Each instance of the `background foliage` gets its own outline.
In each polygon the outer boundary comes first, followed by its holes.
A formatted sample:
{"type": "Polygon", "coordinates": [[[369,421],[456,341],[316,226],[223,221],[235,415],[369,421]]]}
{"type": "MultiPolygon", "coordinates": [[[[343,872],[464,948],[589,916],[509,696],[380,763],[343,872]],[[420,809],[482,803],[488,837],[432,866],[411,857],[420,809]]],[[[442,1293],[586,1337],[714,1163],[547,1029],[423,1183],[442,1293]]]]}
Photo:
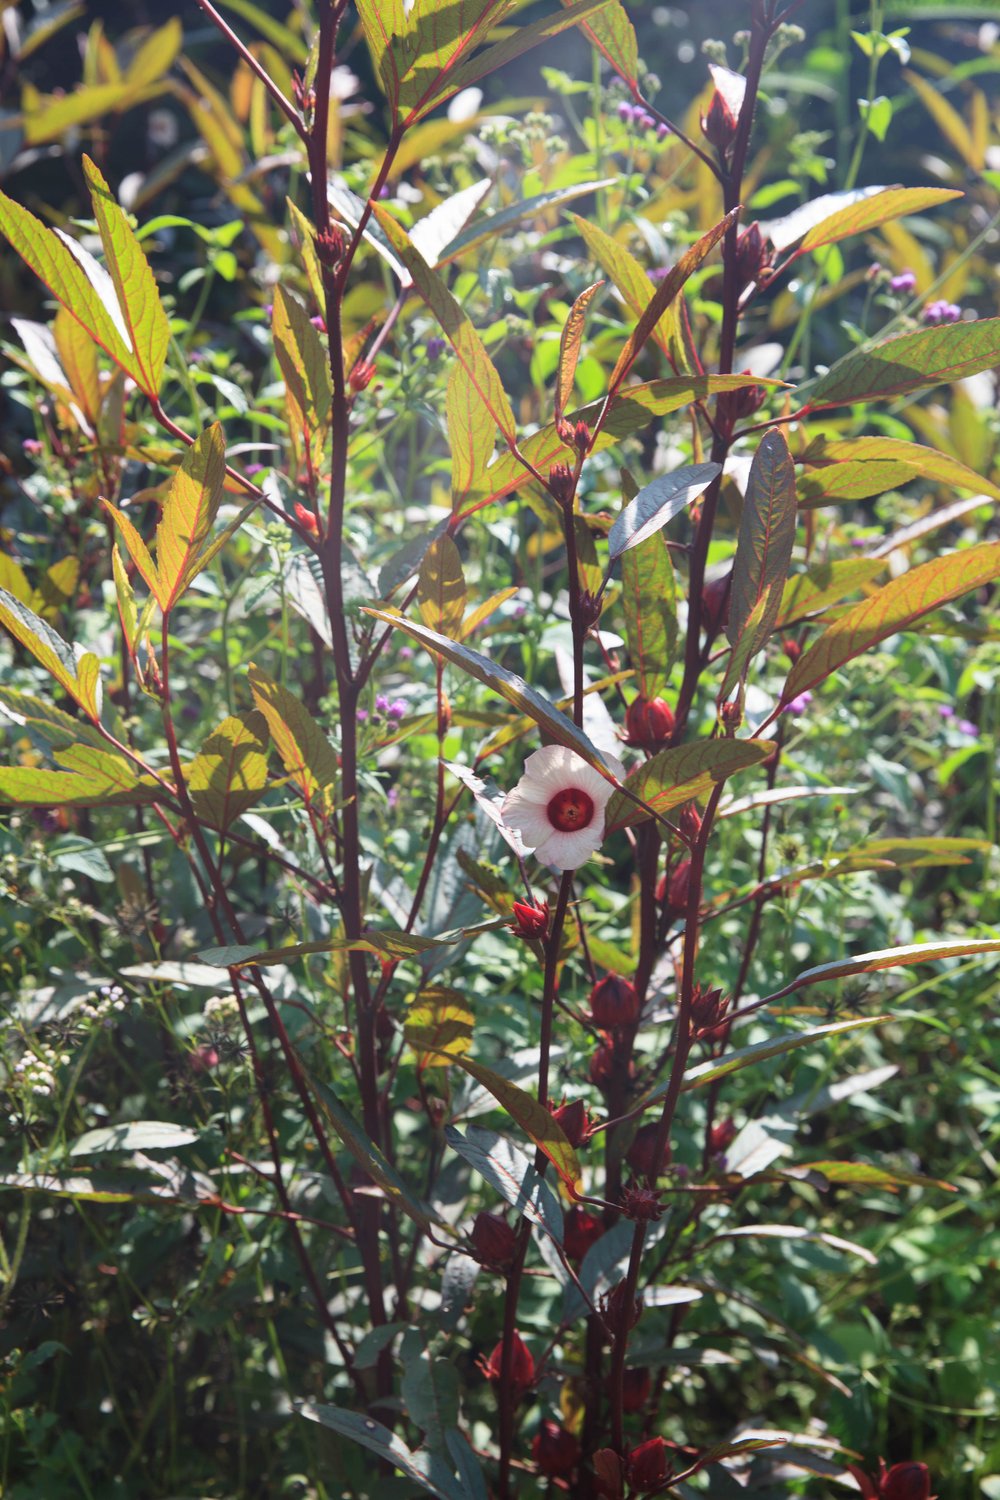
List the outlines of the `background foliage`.
{"type": "MultiPolygon", "coordinates": [[[[2,546],[0,942],[3,1221],[0,1233],[0,1488],[14,1498],[594,1493],[590,1466],[554,1476],[531,1446],[545,1420],[592,1448],[614,1446],[613,1358],[651,1374],[652,1397],[627,1416],[625,1449],[662,1436],[678,1474],[717,1447],[730,1455],[667,1489],[682,1496],[855,1494],[878,1463],[925,1462],[948,1500],[1000,1496],[997,1160],[997,631],[994,553],[1000,479],[996,379],[999,37],[990,6],[804,4],[766,66],[739,200],[778,258],[801,256],[746,304],[732,369],[757,376],[728,469],[612,570],[598,636],[580,630],[582,599],[602,584],[614,518],[637,491],[662,508],[675,469],[706,462],[739,393],[625,395],[583,463],[566,530],[548,470],[576,453],[551,424],[564,406],[594,428],[623,346],[664,275],[730,207],[708,167],[658,115],[712,156],[699,122],[713,100],[708,62],[744,72],[750,7],[628,5],[640,59],[631,90],[578,26],[466,84],[396,138],[371,6],[348,9],[339,34],[326,153],[346,242],[370,192],[377,203],[340,306],[344,392],[326,368],[330,308],[316,187],[300,132],[199,7],[4,6],[0,164],[5,194],[2,546]],[[577,731],[617,753],[637,689],[676,708],[698,756],[712,741],[731,645],[745,696],[741,745],[764,721],[781,750],[724,786],[695,900],[703,988],[776,1003],[694,1043],[642,1267],[651,1284],[640,1323],[601,1348],[594,1305],[625,1277],[634,1225],[617,1211],[635,1120],[578,1146],[595,1229],[559,1187],[576,1169],[539,1107],[540,1023],[561,969],[548,1090],[604,1120],[665,1085],[677,1057],[686,888],[669,885],[687,851],[653,824],[612,835],[576,876],[565,927],[543,945],[509,933],[519,869],[482,804],[517,783],[529,752],[577,731]],[[725,582],[747,519],[760,422],[779,420],[799,469],[784,572],[735,578],[724,628],[725,582]],[[539,1374],[514,1411],[485,1373],[510,1304],[511,1262],[473,1224],[514,1204],[531,1234],[516,1320],[539,1374]],[[859,658],[810,676],[807,649],[845,607],[894,597],[902,606],[859,658]],[[635,978],[646,1004],[613,1082],[589,992],[606,971],[635,978]],[[118,282],[107,294],[9,204],[20,205],[102,259],[118,282]],[[868,184],[930,193],[822,208],[790,226],[800,204],[868,184]],[[965,572],[932,588],[917,620],[908,572],[960,553],[965,572]],[[709,632],[696,690],[681,716],[691,600],[709,632]],[[850,956],[923,944],[926,964],[850,973],[850,956]],[[707,594],[688,591],[700,517],[712,505],[707,594]],[[931,327],[944,341],[885,363],[869,348],[931,327]],[[361,1412],[394,1430],[396,1470],[379,1468],[361,1412]],[[340,461],[344,554],[322,551],[340,461]],[[578,330],[575,372],[562,334],[575,300],[602,277],[578,330]],[[531,481],[494,430],[516,429],[543,482],[531,481]],[[540,1137],[554,1166],[540,1183],[529,1162],[540,1137]],[[404,610],[410,635],[361,612],[404,610]],[[705,1079],[721,1050],[750,1065],[705,1079]],[[488,779],[474,800],[452,764],[488,779]],[[353,1003],[367,985],[379,1002],[360,1022],[353,1003]],[[508,1189],[512,1161],[536,1205],[508,1189]],[[277,949],[266,969],[228,967],[277,949]],[[356,747],[358,796],[343,789],[356,747]]],[[[632,385],[717,370],[727,331],[723,264],[736,231],[692,275],[636,356],[632,385]]],[[[316,120],[307,84],[321,6],[221,6],[297,119],[316,120]]],[[[642,789],[671,820],[713,783],[655,769],[642,789]]],[[[402,91],[406,113],[438,68],[428,47],[402,91]]],[[[504,21],[513,37],[549,13],[529,5],[504,21]]],[[[558,883],[533,866],[532,889],[556,908],[558,883]]]]}

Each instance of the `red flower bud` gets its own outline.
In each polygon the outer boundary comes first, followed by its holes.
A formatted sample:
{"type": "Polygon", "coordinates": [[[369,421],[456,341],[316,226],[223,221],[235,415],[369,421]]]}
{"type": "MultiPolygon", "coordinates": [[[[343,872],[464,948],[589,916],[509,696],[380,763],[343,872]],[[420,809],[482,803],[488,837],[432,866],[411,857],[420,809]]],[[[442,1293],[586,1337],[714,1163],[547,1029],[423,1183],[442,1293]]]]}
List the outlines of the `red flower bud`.
{"type": "MultiPolygon", "coordinates": [[[[515,1329],[513,1333],[513,1348],[510,1372],[510,1384],[515,1396],[520,1396],[533,1385],[535,1378],[535,1363],[530,1351],[515,1329]]],[[[504,1346],[501,1340],[494,1348],[487,1361],[482,1361],[480,1366],[487,1379],[496,1385],[501,1379],[504,1346]]]]}
{"type": "Polygon", "coordinates": [[[548,1476],[565,1476],[573,1470],[580,1456],[580,1445],[572,1433],[555,1421],[546,1419],[542,1424],[532,1443],[532,1456],[541,1474],[548,1476]]]}
{"type": "Polygon", "coordinates": [[[503,1217],[482,1210],[475,1219],[470,1237],[475,1255],[480,1264],[492,1269],[505,1269],[512,1263],[518,1240],[515,1231],[503,1217]]]}
{"type": "Polygon", "coordinates": [[[318,257],[323,264],[331,267],[336,265],[343,256],[346,242],[342,228],[336,224],[331,225],[317,234],[315,243],[318,257]]]}
{"type": "Polygon", "coordinates": [[[348,376],[348,385],[351,391],[357,393],[367,388],[376,372],[375,363],[361,360],[357,362],[352,368],[348,376]]]}
{"type": "Polygon", "coordinates": [[[654,749],[662,745],[670,739],[674,728],[674,714],[669,704],[662,698],[647,699],[640,696],[629,705],[626,714],[626,743],[643,748],[654,749]]]}
{"type": "Polygon", "coordinates": [[[734,140],[738,126],[738,119],[720,92],[716,89],[713,94],[707,113],[701,117],[701,130],[706,139],[721,152],[728,150],[734,140]]]}
{"type": "Polygon", "coordinates": [[[801,645],[795,640],[789,637],[782,640],[782,648],[788,658],[794,665],[801,655],[802,649],[801,645]]]}
{"type": "Polygon", "coordinates": [[[627,1467],[629,1480],[637,1491],[644,1492],[656,1489],[666,1481],[670,1472],[665,1441],[662,1437],[654,1437],[639,1445],[628,1454],[627,1467]]]}
{"type": "Polygon", "coordinates": [[[572,471],[566,463],[556,463],[551,466],[549,472],[549,484],[552,495],[558,502],[565,504],[572,499],[574,487],[572,471]]]}
{"type": "Polygon", "coordinates": [[[667,888],[667,900],[666,905],[674,912],[679,914],[686,911],[690,886],[691,866],[691,859],[684,859],[677,864],[670,876],[667,888]]]}
{"type": "Polygon", "coordinates": [[[515,901],[513,905],[513,920],[509,925],[509,929],[514,935],[527,939],[541,939],[546,935],[549,921],[549,905],[544,901],[539,903],[524,901],[515,901]]]}
{"type": "MultiPolygon", "coordinates": [[[[767,388],[760,385],[748,385],[739,390],[731,391],[724,397],[727,417],[731,423],[753,415],[762,407],[767,398],[767,388]]],[[[752,374],[750,370],[746,369],[739,373],[746,375],[752,374]]]]}
{"type": "Polygon", "coordinates": [[[589,1068],[589,1077],[592,1084],[604,1093],[609,1088],[616,1066],[616,1059],[615,1048],[604,1040],[591,1057],[589,1068]]]}
{"type": "Polygon", "coordinates": [[[602,1222],[578,1205],[570,1209],[565,1218],[563,1245],[568,1258],[575,1261],[581,1261],[588,1250],[602,1237],[604,1230],[602,1222]]]}
{"type": "Polygon", "coordinates": [[[638,1020],[641,1008],[637,991],[632,983],[620,975],[612,973],[607,975],[592,988],[590,996],[590,1007],[593,1020],[602,1029],[613,1030],[631,1026],[638,1020]]]}
{"type": "Polygon", "coordinates": [[[769,254],[759,225],[755,220],[738,236],[736,248],[736,274],[739,287],[741,291],[752,282],[758,280],[769,263],[769,254]]]}
{"type": "Polygon", "coordinates": [[[743,721],[743,710],[738,700],[732,700],[722,704],[720,711],[720,718],[725,731],[730,738],[743,721]]]}
{"type": "Polygon", "coordinates": [[[301,526],[308,532],[315,536],[319,536],[319,524],[317,514],[297,501],[293,507],[294,513],[301,526]]]}
{"type": "Polygon", "coordinates": [[[724,1152],[732,1142],[737,1133],[737,1128],[733,1120],[728,1117],[712,1125],[708,1134],[708,1143],[710,1152],[714,1155],[724,1152]]]}
{"type": "Polygon", "coordinates": [[[573,444],[581,454],[588,453],[592,439],[591,431],[587,423],[581,419],[575,425],[573,432],[573,444]]]}
{"type": "Polygon", "coordinates": [[[689,844],[695,843],[702,828],[702,817],[693,803],[688,803],[683,807],[678,820],[678,827],[681,834],[689,844]]]}
{"type": "Polygon", "coordinates": [[[664,1211],[664,1206],[656,1190],[643,1186],[631,1186],[624,1189],[621,1201],[622,1212],[625,1217],[635,1222],[650,1222],[659,1219],[664,1211]]]}
{"type": "Polygon", "coordinates": [[[894,1465],[883,1474],[878,1492],[879,1500],[936,1500],[931,1494],[931,1481],[929,1469],[921,1462],[910,1461],[894,1465]]]}
{"type": "Polygon", "coordinates": [[[592,1460],[596,1478],[596,1491],[601,1500],[621,1500],[624,1493],[623,1466],[622,1460],[611,1447],[595,1451],[592,1460]]]}
{"type": "Polygon", "coordinates": [[[721,577],[706,583],[702,591],[701,601],[702,611],[702,624],[708,638],[713,638],[728,621],[731,572],[721,577]]]}
{"type": "Polygon", "coordinates": [[[556,1108],[550,1101],[548,1107],[554,1119],[559,1125],[570,1144],[575,1149],[580,1146],[589,1138],[591,1127],[585,1106],[580,1098],[568,1103],[564,1102],[556,1108]]]}
{"type": "Polygon", "coordinates": [[[729,1006],[729,997],[725,996],[720,988],[704,991],[700,985],[696,985],[692,995],[691,1010],[692,1030],[696,1036],[710,1036],[717,1031],[725,1017],[729,1006]]]}
{"type": "Polygon", "coordinates": [[[655,1146],[659,1128],[656,1123],[647,1123],[638,1130],[626,1154],[626,1161],[639,1177],[648,1178],[659,1164],[654,1160],[655,1146]]]}
{"type": "Polygon", "coordinates": [[[625,1369],[623,1376],[622,1394],[623,1398],[623,1408],[626,1413],[632,1413],[642,1410],[649,1398],[651,1387],[651,1374],[647,1367],[625,1369]]]}

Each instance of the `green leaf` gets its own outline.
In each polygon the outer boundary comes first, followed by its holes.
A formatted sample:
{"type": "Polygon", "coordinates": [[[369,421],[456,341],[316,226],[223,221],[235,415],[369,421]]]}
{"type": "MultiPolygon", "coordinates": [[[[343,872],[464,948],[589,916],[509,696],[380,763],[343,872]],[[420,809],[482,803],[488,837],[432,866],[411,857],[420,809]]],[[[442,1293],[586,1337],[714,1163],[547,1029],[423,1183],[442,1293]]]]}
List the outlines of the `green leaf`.
{"type": "Polygon", "coordinates": [[[303,703],[251,662],[247,676],[256,707],[264,716],[272,739],[286,769],[307,803],[314,801],[319,791],[336,784],[338,776],[337,756],[329,741],[303,703]]]}
{"type": "MultiPolygon", "coordinates": [[[[891,1017],[881,1016],[854,1018],[811,1028],[801,1032],[785,1033],[725,1054],[720,1058],[707,1060],[686,1070],[682,1087],[686,1091],[703,1086],[762,1061],[794,1051],[818,1041],[885,1023],[891,1017]]],[[[647,1096],[644,1103],[649,1103],[663,1097],[668,1085],[663,1084],[647,1096]]]]}
{"type": "Polygon", "coordinates": [[[445,1453],[445,1430],[453,1427],[457,1419],[458,1401],[458,1378],[456,1368],[447,1359],[435,1359],[429,1351],[424,1334],[416,1327],[406,1329],[401,1342],[399,1356],[402,1367],[400,1394],[404,1411],[423,1436],[425,1445],[431,1452],[445,1453]]]}
{"type": "Polygon", "coordinates": [[[764,433],[750,468],[733,571],[727,638],[735,648],[749,631],[751,637],[745,660],[749,661],[770,635],[778,615],[795,539],[797,512],[794,469],[784,434],[776,429],[764,433]]]}
{"type": "Polygon", "coordinates": [[[473,1012],[461,991],[447,986],[432,985],[421,989],[407,1010],[404,1026],[404,1038],[417,1053],[418,1072],[428,1067],[448,1067],[455,1059],[456,1054],[467,1052],[471,1046],[475,1019],[473,1012]]]}
{"type": "Polygon", "coordinates": [[[403,1180],[375,1143],[371,1141],[350,1112],[330,1087],[321,1080],[314,1077],[312,1083],[322,1108],[339,1138],[371,1181],[382,1190],[393,1205],[404,1212],[426,1231],[435,1223],[441,1227],[441,1222],[426,1205],[417,1200],[403,1180]]]}
{"type": "Polygon", "coordinates": [[[112,547],[112,566],[119,617],[127,646],[130,652],[135,652],[138,638],[138,615],[133,588],[117,545],[112,547]]]}
{"type": "Polygon", "coordinates": [[[411,1452],[401,1438],[372,1418],[331,1406],[296,1400],[294,1407],[298,1414],[318,1423],[344,1437],[353,1445],[358,1445],[372,1452],[380,1459],[426,1491],[442,1500],[463,1500],[463,1491],[443,1460],[436,1454],[411,1452]]]}
{"type": "Polygon", "coordinates": [[[106,749],[107,743],[99,730],[92,725],[83,723],[52,704],[15,689],[0,686],[0,710],[16,724],[24,725],[48,744],[60,748],[82,741],[100,749],[106,749]]]}
{"type": "Polygon", "coordinates": [[[97,657],[89,651],[76,655],[71,647],[45,622],[31,611],[26,604],[0,588],[0,622],[49,674],[84,710],[93,721],[99,720],[99,665],[97,657]]]}
{"type": "Polygon", "coordinates": [[[385,958],[412,958],[442,947],[456,946],[478,932],[493,930],[500,924],[489,922],[473,928],[465,928],[431,937],[397,930],[369,930],[357,939],[326,939],[269,950],[258,950],[254,944],[236,944],[204,949],[197,955],[204,963],[220,967],[266,966],[285,962],[294,958],[323,953],[346,951],[370,952],[385,958]]]}
{"type": "Polygon", "coordinates": [[[553,740],[575,751],[610,781],[614,778],[600,753],[587,736],[564,714],[519,676],[468,647],[447,638],[393,612],[366,608],[364,612],[407,633],[422,645],[440,654],[496,692],[543,729],[553,740]]]}
{"type": "Polygon", "coordinates": [[[709,462],[683,466],[669,474],[658,476],[640,490],[616,518],[608,535],[609,563],[613,563],[628,550],[638,546],[661,529],[704,491],[721,472],[719,464],[709,462]]]}
{"type": "Polygon", "coordinates": [[[20,205],[0,191],[0,229],[20,256],[62,305],[121,368],[138,381],[139,375],[136,359],[128,345],[126,333],[112,283],[105,276],[107,287],[103,296],[95,287],[83,266],[61,238],[20,205]]]}
{"type": "Polygon", "coordinates": [[[169,69],[179,53],[183,42],[183,29],[179,17],[173,17],[164,25],[150,33],[136,50],[125,74],[125,82],[134,89],[144,88],[162,78],[169,69]]]}
{"type": "Polygon", "coordinates": [[[870,1265],[877,1265],[877,1257],[863,1246],[824,1231],[807,1229],[799,1226],[784,1224],[755,1224],[720,1230],[716,1237],[720,1239],[753,1238],[770,1238],[791,1241],[820,1243],[832,1248],[855,1255],[870,1265]]]}
{"type": "Polygon", "coordinates": [[[781,990],[768,997],[768,1004],[813,984],[893,968],[952,958],[972,957],[1000,952],[1000,939],[944,939],[932,942],[874,951],[821,965],[805,971],[781,990]]]}
{"type": "Polygon", "coordinates": [[[561,1245],[563,1236],[563,1211],[552,1189],[536,1171],[526,1155],[499,1133],[472,1125],[468,1126],[465,1135],[451,1125],[445,1125],[445,1137],[448,1145],[461,1156],[521,1215],[545,1230],[556,1243],[561,1245]]]}
{"type": "Polygon", "coordinates": [[[147,1151],[173,1149],[191,1144],[199,1139],[198,1132],[171,1122],[148,1120],[135,1122],[125,1122],[88,1131],[74,1141],[68,1148],[70,1157],[94,1155],[109,1151],[147,1151]]]}
{"type": "Polygon", "coordinates": [[[227,717],[205,741],[197,755],[185,768],[185,780],[192,803],[199,818],[217,831],[225,832],[236,819],[259,800],[266,786],[268,731],[264,715],[254,710],[240,716],[227,717]]]}
{"type": "Polygon", "coordinates": [[[650,699],[660,696],[666,691],[675,654],[678,635],[675,579],[669,552],[663,535],[653,535],[646,541],[626,552],[622,559],[622,603],[630,662],[637,674],[641,696],[650,699]]]}
{"type": "Polygon", "coordinates": [[[802,254],[857,234],[868,232],[887,222],[906,215],[915,214],[962,196],[960,191],[937,188],[910,188],[895,186],[882,189],[864,189],[865,196],[839,208],[808,229],[796,253],[802,254]]]}
{"type": "Polygon", "coordinates": [[[830,440],[824,438],[813,440],[801,459],[810,466],[799,479],[800,506],[813,506],[835,500],[867,498],[919,476],[935,481],[941,485],[971,490],[1000,500],[1000,486],[952,456],[915,442],[880,436],[869,436],[850,439],[830,440]]]}
{"type": "Polygon", "coordinates": [[[984,543],[930,561],[891,581],[870,597],[851,607],[837,619],[795,664],[783,688],[781,702],[786,703],[820,683],[853,658],[907,627],[943,604],[1000,577],[1000,543],[984,543]]]}
{"type": "Polygon", "coordinates": [[[418,605],[422,619],[429,628],[452,638],[459,637],[467,600],[467,590],[459,551],[451,536],[445,533],[435,539],[425,552],[421,566],[418,583],[418,605]]]}
{"type": "Polygon", "coordinates": [[[456,1053],[450,1059],[482,1084],[525,1131],[552,1164],[562,1181],[575,1197],[580,1190],[582,1181],[581,1168],[575,1151],[551,1112],[537,1100],[506,1078],[468,1056],[456,1053]]]}
{"type": "MultiPolygon", "coordinates": [[[[101,496],[101,502],[105,510],[114,521],[120,533],[128,554],[150,591],[162,607],[162,586],[156,565],[143,539],[129,517],[110,501],[101,496]]],[[[123,568],[122,581],[131,596],[131,587],[123,568]]],[[[134,624],[129,638],[134,641],[136,633],[134,624]]],[[[120,600],[122,596],[120,586],[117,594],[120,600]]],[[[116,573],[116,588],[118,583],[118,574],[116,573]]],[[[134,614],[134,594],[132,608],[134,614]]]]}
{"type": "Polygon", "coordinates": [[[559,357],[554,395],[554,409],[557,423],[562,419],[572,396],[577,366],[581,350],[588,307],[597,293],[604,285],[603,281],[598,281],[581,292],[574,302],[561,333],[559,357]]]}
{"type": "Polygon", "coordinates": [[[290,421],[300,423],[315,473],[322,467],[331,413],[331,384],[329,358],[321,338],[302,305],[279,285],[274,288],[272,323],[275,354],[285,382],[287,394],[292,406],[290,421]]]}
{"type": "Polygon", "coordinates": [[[516,443],[516,427],[512,410],[497,373],[476,330],[442,280],[426,262],[403,229],[384,208],[375,204],[373,212],[392,247],[411,275],[415,286],[445,333],[486,411],[511,447],[516,443]]]}
{"type": "Polygon", "coordinates": [[[928,81],[909,69],[903,69],[903,78],[920,99],[945,138],[974,173],[981,172],[985,163],[983,155],[965,121],[948,99],[928,81]]]}
{"type": "MultiPolygon", "coordinates": [[[[635,89],[638,82],[638,45],[635,30],[629,18],[624,4],[619,0],[613,0],[604,11],[583,26],[583,31],[624,81],[635,89]]],[[[570,4],[572,0],[561,0],[564,5],[570,4]]]]}
{"type": "Polygon", "coordinates": [[[816,1173],[822,1175],[830,1183],[840,1186],[850,1186],[864,1188],[884,1188],[889,1191],[894,1191],[900,1186],[916,1186],[933,1187],[950,1192],[959,1191],[952,1184],[920,1174],[895,1169],[889,1170],[866,1162],[828,1161],[796,1163],[796,1173],[816,1173]]]}
{"type": "MultiPolygon", "coordinates": [[[[159,392],[170,339],[169,325],[151,269],[127,218],[95,163],[85,153],[83,166],[104,251],[107,269],[113,282],[138,371],[137,382],[150,399],[156,399],[159,392]]],[[[175,50],[179,50],[181,26],[177,22],[175,50]]]]}
{"type": "Polygon", "coordinates": [[[225,475],[225,440],[220,423],[215,423],[202,432],[186,453],[171,482],[156,535],[156,560],[160,584],[159,601],[165,613],[171,609],[203,564],[198,552],[212,528],[221,498],[225,475]]]}
{"type": "Polygon", "coordinates": [[[815,410],[869,400],[890,398],[944,382],[954,382],[1000,365],[1000,317],[927,328],[897,336],[871,349],[850,352],[821,377],[808,397],[808,409],[815,410]]]}
{"type": "MultiPolygon", "coordinates": [[[[609,276],[628,307],[637,319],[642,316],[650,300],[652,284],[646,271],[624,245],[583,216],[572,214],[572,219],[593,258],[609,276]]],[[[652,337],[665,354],[670,354],[678,336],[676,312],[669,307],[652,330],[652,337]]]]}
{"type": "Polygon", "coordinates": [[[817,565],[790,577],[785,585],[775,626],[779,628],[819,612],[870,582],[887,567],[885,559],[850,559],[817,565]]]}
{"type": "Polygon", "coordinates": [[[606,807],[606,835],[657,814],[661,815],[674,807],[703,796],[716,784],[738,771],[763,761],[776,748],[771,741],[729,740],[702,740],[660,751],[629,774],[624,785],[645,804],[645,809],[637,806],[621,792],[614,793],[606,807]]]}

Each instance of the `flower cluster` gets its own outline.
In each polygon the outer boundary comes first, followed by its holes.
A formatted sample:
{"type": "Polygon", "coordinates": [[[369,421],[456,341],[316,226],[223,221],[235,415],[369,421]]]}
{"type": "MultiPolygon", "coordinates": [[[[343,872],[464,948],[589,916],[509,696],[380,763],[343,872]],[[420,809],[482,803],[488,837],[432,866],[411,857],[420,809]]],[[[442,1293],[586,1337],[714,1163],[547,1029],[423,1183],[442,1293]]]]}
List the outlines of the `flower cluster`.
{"type": "Polygon", "coordinates": [[[962,316],[962,309],[959,305],[940,299],[928,303],[923,310],[923,315],[925,322],[934,325],[954,323],[960,320],[962,316]]]}

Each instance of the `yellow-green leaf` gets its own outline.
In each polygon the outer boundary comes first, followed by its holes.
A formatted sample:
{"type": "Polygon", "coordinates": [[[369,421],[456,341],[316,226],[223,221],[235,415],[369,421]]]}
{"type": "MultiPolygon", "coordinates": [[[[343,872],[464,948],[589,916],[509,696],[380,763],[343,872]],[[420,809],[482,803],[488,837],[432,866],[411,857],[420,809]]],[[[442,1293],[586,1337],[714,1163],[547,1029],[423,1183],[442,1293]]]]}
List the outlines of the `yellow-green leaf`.
{"type": "Polygon", "coordinates": [[[927,328],[897,336],[870,349],[853,351],[836,363],[818,382],[807,399],[811,410],[897,396],[939,383],[957,381],[1000,364],[1000,317],[927,328]]]}
{"type": "Polygon", "coordinates": [[[853,606],[834,622],[793,667],[782,692],[782,704],[819,684],[853,658],[907,627],[943,604],[1000,577],[1000,543],[985,543],[929,561],[890,582],[870,597],[853,606]]]}
{"type": "Polygon", "coordinates": [[[331,385],[329,357],[318,332],[299,302],[279,285],[274,288],[272,325],[275,352],[289,395],[298,411],[310,452],[313,470],[318,471],[322,463],[331,414],[331,385]]]}
{"type": "Polygon", "coordinates": [[[622,559],[622,601],[629,658],[638,676],[641,696],[651,699],[662,695],[666,689],[676,649],[678,633],[675,580],[668,548],[662,534],[654,534],[637,547],[627,550],[622,559]]]}
{"type": "Polygon", "coordinates": [[[22,601],[0,587],[0,622],[49,674],[86,712],[95,722],[99,717],[99,664],[96,656],[88,652],[77,655],[55,630],[39,617],[22,601]]]}
{"type": "Polygon", "coordinates": [[[134,378],[151,400],[158,396],[170,338],[169,326],[156,283],[144,253],[125,214],[111,193],[109,186],[94,162],[84,154],[83,166],[105,255],[106,268],[113,282],[132,347],[136,370],[134,378]]]}
{"type": "Polygon", "coordinates": [[[491,1069],[464,1055],[450,1054],[450,1060],[472,1076],[494,1096],[507,1112],[526,1132],[551,1163],[573,1196],[579,1191],[582,1178],[581,1168],[575,1151],[552,1114],[531,1095],[491,1069]]]}
{"type": "Polygon", "coordinates": [[[52,330],[60,362],[74,396],[92,429],[96,426],[102,403],[102,398],[97,355],[97,347],[92,336],[65,308],[60,306],[53,323],[52,330]]]}
{"type": "Polygon", "coordinates": [[[811,443],[802,458],[809,467],[799,481],[800,505],[814,506],[830,500],[866,498],[918,476],[949,486],[980,492],[1000,501],[1000,486],[950,454],[942,453],[922,443],[881,436],[866,436],[846,439],[818,439],[811,443]]]}
{"type": "Polygon", "coordinates": [[[780,609],[775,623],[778,628],[817,613],[868,583],[887,567],[886,559],[851,558],[817,565],[788,579],[783,591],[780,609]]]}
{"type": "Polygon", "coordinates": [[[117,546],[112,547],[112,567],[115,584],[119,617],[129,650],[134,653],[137,644],[138,634],[138,616],[133,589],[117,546]]]}
{"type": "Polygon", "coordinates": [[[446,390],[446,419],[451,458],[452,511],[480,498],[489,482],[487,467],[494,453],[496,425],[463,365],[457,361],[450,370],[446,390]]]}
{"type": "Polygon", "coordinates": [[[307,802],[312,802],[321,790],[335,784],[338,774],[337,757],[329,741],[304,704],[285,688],[251,664],[247,675],[256,707],[264,716],[272,739],[286,769],[307,802]]]}
{"type": "Polygon", "coordinates": [[[117,507],[109,501],[101,498],[105,509],[115,522],[130,557],[150,591],[163,608],[164,595],[157,568],[143,539],[128,517],[117,507]]]}
{"type": "MultiPolygon", "coordinates": [[[[623,244],[581,215],[573,214],[572,218],[592,257],[610,277],[629,309],[637,319],[641,317],[647,306],[653,291],[653,284],[642,266],[623,244]]],[[[677,318],[675,309],[669,306],[653,329],[651,335],[663,352],[669,354],[678,335],[677,318]]]]}
{"type": "Polygon", "coordinates": [[[417,1069],[448,1066],[470,1049],[473,1033],[474,1015],[467,1000],[459,989],[442,986],[429,986],[421,991],[408,1009],[404,1029],[404,1036],[418,1054],[417,1069]]]}
{"type": "Polygon", "coordinates": [[[909,188],[895,186],[874,193],[841,208],[811,227],[805,235],[798,250],[799,254],[814,250],[856,234],[866,232],[896,218],[921,212],[961,196],[961,191],[936,188],[909,188]]]}
{"type": "MultiPolygon", "coordinates": [[[[630,86],[635,87],[638,81],[638,45],[635,31],[622,0],[614,0],[598,15],[585,22],[582,29],[614,69],[630,86]]],[[[572,4],[572,0],[561,0],[564,5],[572,4]]]]}
{"type": "Polygon", "coordinates": [[[910,70],[904,70],[903,77],[920,99],[944,136],[971,170],[978,173],[984,167],[984,154],[979,150],[966,122],[946,97],[924,78],[910,70]]]}
{"type": "Polygon", "coordinates": [[[418,605],[422,619],[428,627],[451,638],[459,638],[467,600],[467,592],[461,559],[457,546],[446,532],[433,541],[426,551],[421,565],[418,583],[418,605]]]}
{"type": "Polygon", "coordinates": [[[126,83],[134,89],[142,88],[160,79],[168,70],[179,53],[183,40],[183,31],[180,19],[173,16],[165,25],[153,31],[136,50],[125,76],[126,83]]]}
{"type": "Polygon", "coordinates": [[[225,832],[235,819],[258,801],[266,786],[268,733],[267,724],[262,712],[254,710],[243,715],[227,717],[205,741],[198,753],[185,769],[185,780],[193,806],[201,819],[220,832],[225,832]]]}
{"type": "Polygon", "coordinates": [[[661,815],[674,807],[703,796],[716,784],[738,771],[760,763],[776,748],[772,742],[757,740],[720,740],[699,741],[659,751],[627,777],[625,787],[645,805],[640,807],[622,792],[615,792],[609,801],[606,812],[606,834],[636,824],[655,814],[661,815]]]}
{"type": "Polygon", "coordinates": [[[214,522],[222,493],[225,474],[225,440],[220,424],[214,423],[200,435],[185,455],[171,482],[156,535],[156,562],[160,585],[159,601],[165,612],[172,608],[200,566],[199,551],[214,522]]]}

